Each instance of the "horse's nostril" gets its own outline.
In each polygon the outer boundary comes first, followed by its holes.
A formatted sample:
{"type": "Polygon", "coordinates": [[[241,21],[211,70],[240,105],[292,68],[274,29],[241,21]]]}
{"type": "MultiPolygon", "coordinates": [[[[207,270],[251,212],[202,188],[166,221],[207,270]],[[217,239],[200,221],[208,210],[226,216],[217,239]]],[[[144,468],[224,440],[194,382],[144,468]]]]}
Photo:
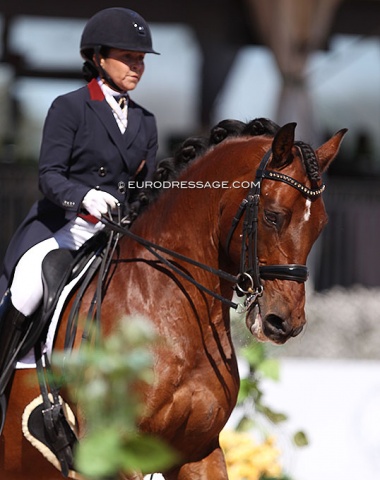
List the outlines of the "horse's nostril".
{"type": "Polygon", "coordinates": [[[281,344],[285,343],[291,336],[296,336],[302,331],[302,327],[297,328],[293,329],[291,324],[286,320],[279,316],[274,314],[267,315],[263,324],[263,329],[266,336],[270,339],[276,343],[281,344]]]}
{"type": "Polygon", "coordinates": [[[303,327],[301,326],[293,329],[291,323],[279,316],[274,314],[267,315],[263,324],[263,330],[266,336],[276,343],[282,344],[286,342],[290,337],[294,337],[301,333],[303,327]]]}
{"type": "Polygon", "coordinates": [[[267,316],[266,321],[267,323],[270,327],[272,331],[276,331],[276,333],[287,333],[288,329],[287,328],[287,324],[285,320],[278,316],[273,314],[271,314],[267,316]]]}
{"type": "Polygon", "coordinates": [[[280,317],[273,314],[269,314],[265,319],[263,323],[263,330],[265,335],[270,339],[276,343],[281,344],[285,342],[289,336],[289,330],[287,322],[280,317]]]}

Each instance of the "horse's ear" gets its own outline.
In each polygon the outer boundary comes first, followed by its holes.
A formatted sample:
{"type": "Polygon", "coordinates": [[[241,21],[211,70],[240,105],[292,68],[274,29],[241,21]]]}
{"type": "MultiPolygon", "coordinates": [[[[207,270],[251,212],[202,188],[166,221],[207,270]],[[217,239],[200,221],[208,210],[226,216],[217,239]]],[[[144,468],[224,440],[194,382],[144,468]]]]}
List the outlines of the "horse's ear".
{"type": "Polygon", "coordinates": [[[292,161],[292,148],[294,144],[294,140],[296,123],[288,123],[281,127],[276,134],[272,143],[272,158],[270,162],[270,167],[274,169],[278,169],[286,165],[292,161]]]}
{"type": "Polygon", "coordinates": [[[346,129],[341,129],[326,142],[316,150],[319,166],[321,173],[325,172],[331,163],[337,155],[343,138],[348,130],[346,129]]]}

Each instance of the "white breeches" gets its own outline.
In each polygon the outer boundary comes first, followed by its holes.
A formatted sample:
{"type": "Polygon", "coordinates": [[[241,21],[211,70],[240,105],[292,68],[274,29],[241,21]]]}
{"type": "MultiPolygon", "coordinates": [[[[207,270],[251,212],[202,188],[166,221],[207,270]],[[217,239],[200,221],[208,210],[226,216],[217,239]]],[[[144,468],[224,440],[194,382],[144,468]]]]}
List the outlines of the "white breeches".
{"type": "Polygon", "coordinates": [[[16,267],[11,287],[10,287],[12,302],[15,308],[26,316],[31,315],[37,308],[43,296],[42,271],[42,262],[46,255],[51,251],[60,248],[65,248],[73,250],[77,250],[96,233],[104,228],[103,223],[92,224],[78,217],[71,221],[55,233],[53,237],[47,239],[37,244],[27,251],[20,259],[16,267]]]}

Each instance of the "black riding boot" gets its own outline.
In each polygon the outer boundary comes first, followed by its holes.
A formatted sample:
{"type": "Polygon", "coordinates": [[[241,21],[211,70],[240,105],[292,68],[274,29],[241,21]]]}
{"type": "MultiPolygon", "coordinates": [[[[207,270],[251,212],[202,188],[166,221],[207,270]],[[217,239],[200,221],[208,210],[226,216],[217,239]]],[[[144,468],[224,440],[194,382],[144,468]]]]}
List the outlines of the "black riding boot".
{"type": "Polygon", "coordinates": [[[26,329],[28,324],[28,318],[16,309],[11,302],[11,294],[8,288],[0,304],[0,436],[3,429],[7,407],[7,396],[5,391],[11,378],[17,362],[20,345],[25,336],[26,329]]]}
{"type": "Polygon", "coordinates": [[[20,344],[24,337],[28,323],[28,318],[16,309],[11,302],[11,295],[9,290],[7,290],[0,304],[0,396],[4,391],[18,359],[17,355],[19,351],[20,344]]]}

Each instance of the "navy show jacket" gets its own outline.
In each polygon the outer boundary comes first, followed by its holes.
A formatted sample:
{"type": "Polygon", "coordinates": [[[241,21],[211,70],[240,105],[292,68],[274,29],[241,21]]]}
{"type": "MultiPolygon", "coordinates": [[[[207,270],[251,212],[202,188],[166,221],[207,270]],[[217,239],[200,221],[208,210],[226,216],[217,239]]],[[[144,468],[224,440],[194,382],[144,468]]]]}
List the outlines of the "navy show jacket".
{"type": "Polygon", "coordinates": [[[128,107],[128,125],[124,135],[120,130],[100,87],[95,79],[87,85],[55,99],[50,108],[44,124],[39,164],[39,187],[43,197],[32,206],[28,214],[13,236],[4,259],[2,274],[0,278],[0,299],[7,287],[17,261],[32,246],[50,237],[80,212],[82,200],[89,190],[95,188],[108,192],[123,204],[128,194],[128,182],[143,168],[145,178],[150,178],[154,170],[158,145],[156,121],[153,115],[130,99],[128,107]]]}

